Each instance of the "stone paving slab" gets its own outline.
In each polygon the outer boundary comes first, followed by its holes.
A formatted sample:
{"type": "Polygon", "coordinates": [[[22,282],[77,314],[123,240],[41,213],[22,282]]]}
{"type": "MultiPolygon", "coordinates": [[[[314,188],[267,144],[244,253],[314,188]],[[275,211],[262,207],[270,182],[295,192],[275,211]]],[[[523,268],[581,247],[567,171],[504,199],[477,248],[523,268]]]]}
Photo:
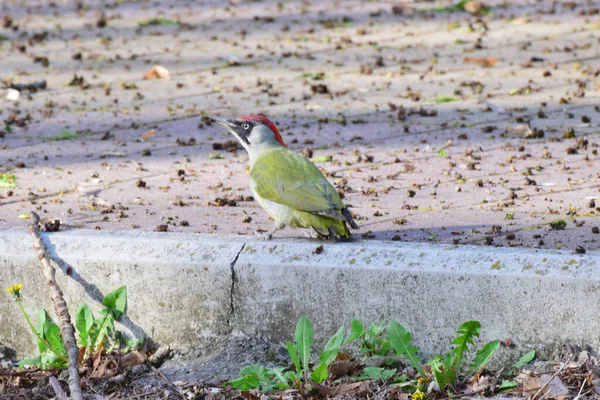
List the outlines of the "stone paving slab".
{"type": "MultiPolygon", "coordinates": [[[[0,15],[11,16],[18,29],[0,28],[0,77],[17,84],[45,80],[48,88],[34,93],[22,92],[18,101],[5,100],[6,90],[0,90],[0,171],[16,175],[16,188],[0,189],[0,227],[23,226],[20,216],[34,208],[68,226],[112,230],[136,229],[248,235],[273,223],[249,196],[246,153],[221,149],[233,137],[202,120],[203,115],[234,116],[262,111],[276,123],[292,150],[332,157],[332,161],[318,164],[342,193],[362,227],[357,237],[440,243],[599,250],[599,208],[600,80],[599,1],[578,2],[522,1],[489,1],[492,14],[479,17],[470,14],[424,11],[443,2],[275,2],[163,1],[157,4],[135,1],[105,3],[87,0],[79,10],[71,3],[41,1],[26,5],[11,0],[1,3],[0,15]],[[170,70],[170,80],[143,80],[144,72],[159,64],[170,70]],[[493,66],[485,68],[464,60],[491,57],[493,66]],[[139,26],[153,18],[164,18],[169,25],[139,26]],[[75,76],[84,78],[86,88],[68,85],[75,76]],[[54,140],[66,130],[76,135],[72,140],[54,140]],[[48,66],[32,61],[36,57],[48,57],[48,66]],[[23,126],[10,121],[28,116],[23,126]],[[318,93],[317,85],[324,85],[328,93],[318,93]],[[146,140],[141,135],[151,131],[155,134],[146,140]],[[402,15],[391,12],[401,4],[402,15]]],[[[301,232],[285,229],[280,237],[297,237],[301,232]]]]}

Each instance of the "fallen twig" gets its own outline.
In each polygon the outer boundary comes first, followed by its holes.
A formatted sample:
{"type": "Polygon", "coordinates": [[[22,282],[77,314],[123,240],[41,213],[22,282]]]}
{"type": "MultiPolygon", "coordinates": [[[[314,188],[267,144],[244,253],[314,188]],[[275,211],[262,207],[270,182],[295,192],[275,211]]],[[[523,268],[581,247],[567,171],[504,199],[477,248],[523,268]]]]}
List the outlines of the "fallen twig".
{"type": "Polygon", "coordinates": [[[43,268],[43,272],[50,290],[56,313],[59,319],[60,330],[68,357],[68,363],[70,398],[73,400],[83,400],[78,369],[78,359],[79,351],[75,337],[74,330],[63,294],[55,280],[55,269],[50,263],[43,243],[40,236],[39,231],[40,220],[38,214],[32,211],[31,214],[31,222],[28,226],[29,232],[33,239],[33,247],[36,251],[43,268]]]}
{"type": "Polygon", "coordinates": [[[56,398],[60,400],[67,399],[68,399],[68,397],[60,385],[60,384],[56,378],[57,377],[51,376],[49,378],[49,382],[53,389],[56,395],[56,398]]]}
{"type": "Polygon", "coordinates": [[[586,382],[586,380],[584,379],[577,395],[574,399],[575,400],[579,400],[581,398],[583,389],[584,389],[586,382]]]}
{"type": "Polygon", "coordinates": [[[39,90],[43,90],[47,88],[47,82],[44,80],[40,81],[39,81],[26,84],[20,84],[12,83],[8,86],[13,89],[17,90],[21,92],[25,90],[27,90],[31,92],[35,92],[39,90]]]}
{"type": "Polygon", "coordinates": [[[150,366],[152,370],[153,371],[159,375],[165,382],[168,386],[175,390],[177,394],[181,396],[183,399],[183,396],[180,389],[172,383],[171,382],[164,374],[164,373],[155,367],[154,366],[150,366]]]}
{"type": "Polygon", "coordinates": [[[120,374],[109,378],[106,382],[106,384],[114,384],[116,385],[125,383],[129,375],[129,370],[125,370],[120,374]]]}
{"type": "Polygon", "coordinates": [[[32,374],[41,371],[41,368],[32,368],[34,369],[29,369],[13,371],[0,371],[0,376],[19,376],[32,374]]]}
{"type": "MultiPolygon", "coordinates": [[[[565,367],[571,362],[574,357],[575,356],[571,356],[568,360],[564,362],[561,366],[550,378],[546,383],[542,385],[532,398],[532,400],[536,400],[535,399],[550,383],[565,367]]],[[[541,397],[544,399],[545,395],[541,397]]]]}

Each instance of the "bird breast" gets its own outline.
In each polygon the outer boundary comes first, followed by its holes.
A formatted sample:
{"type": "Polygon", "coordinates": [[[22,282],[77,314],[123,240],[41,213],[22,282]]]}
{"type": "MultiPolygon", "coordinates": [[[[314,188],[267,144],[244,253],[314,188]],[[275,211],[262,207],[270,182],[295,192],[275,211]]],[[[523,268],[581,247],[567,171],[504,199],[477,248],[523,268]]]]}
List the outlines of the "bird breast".
{"type": "Polygon", "coordinates": [[[293,209],[285,205],[268,200],[262,197],[256,192],[255,187],[256,186],[253,180],[251,180],[250,185],[251,190],[255,199],[264,210],[274,219],[276,223],[290,225],[292,221],[293,209]]]}

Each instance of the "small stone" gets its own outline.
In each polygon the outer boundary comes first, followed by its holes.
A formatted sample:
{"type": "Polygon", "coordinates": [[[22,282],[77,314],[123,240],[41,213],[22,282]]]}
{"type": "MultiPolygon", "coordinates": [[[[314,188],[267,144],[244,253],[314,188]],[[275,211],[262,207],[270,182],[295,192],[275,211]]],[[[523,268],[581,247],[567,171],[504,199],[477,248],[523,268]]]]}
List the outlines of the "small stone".
{"type": "Polygon", "coordinates": [[[168,225],[164,224],[160,224],[162,225],[158,225],[155,229],[156,232],[167,232],[168,230],[168,225]]]}
{"type": "Polygon", "coordinates": [[[525,185],[534,186],[538,185],[536,181],[531,179],[527,177],[525,177],[525,185]]]}
{"type": "Polygon", "coordinates": [[[313,150],[310,148],[305,148],[302,152],[302,154],[305,158],[310,159],[313,157],[313,150]]]}

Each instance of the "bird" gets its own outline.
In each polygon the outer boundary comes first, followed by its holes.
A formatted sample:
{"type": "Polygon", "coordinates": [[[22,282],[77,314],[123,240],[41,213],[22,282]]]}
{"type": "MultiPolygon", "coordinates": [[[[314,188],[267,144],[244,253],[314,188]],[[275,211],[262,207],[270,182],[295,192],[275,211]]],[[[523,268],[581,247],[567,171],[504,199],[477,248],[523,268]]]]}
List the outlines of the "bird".
{"type": "Polygon", "coordinates": [[[312,230],[318,239],[333,240],[337,239],[348,240],[352,238],[348,226],[355,229],[359,228],[350,212],[341,199],[339,194],[318,168],[309,160],[302,155],[288,149],[286,144],[274,123],[262,114],[251,114],[232,119],[212,117],[209,120],[225,128],[237,139],[248,154],[250,166],[250,188],[259,205],[275,220],[272,230],[256,234],[263,239],[271,239],[277,231],[287,226],[295,228],[307,228],[312,230]]]}

